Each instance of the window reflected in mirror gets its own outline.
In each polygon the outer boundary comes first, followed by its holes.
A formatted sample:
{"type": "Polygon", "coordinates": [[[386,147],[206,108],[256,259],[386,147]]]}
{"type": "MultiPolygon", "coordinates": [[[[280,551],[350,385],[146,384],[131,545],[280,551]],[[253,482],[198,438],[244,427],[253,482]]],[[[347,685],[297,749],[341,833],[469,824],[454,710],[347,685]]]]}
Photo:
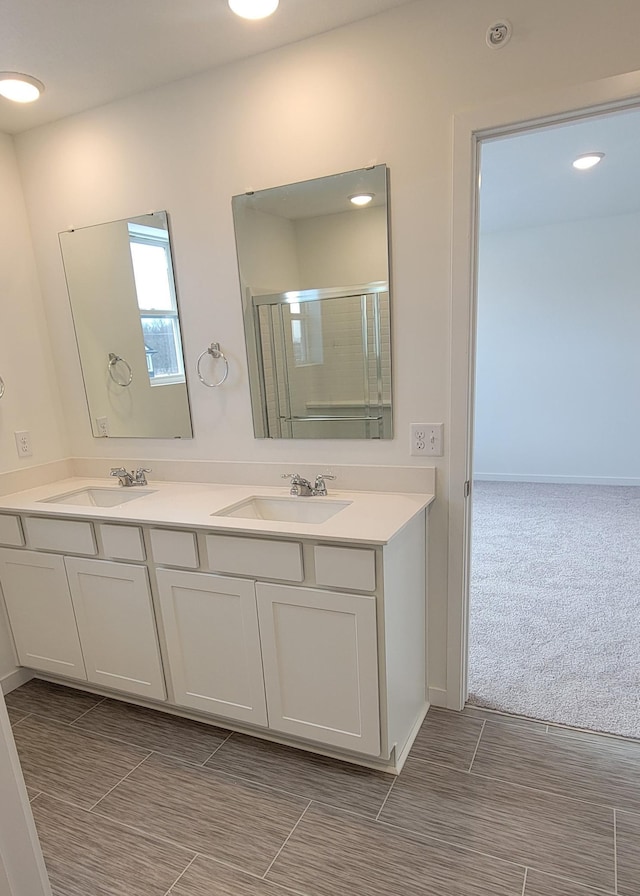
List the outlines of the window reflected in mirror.
{"type": "Polygon", "coordinates": [[[92,432],[95,437],[192,438],[192,428],[184,364],[178,300],[174,275],[167,212],[154,213],[63,232],[59,236],[92,432]]]}
{"type": "Polygon", "coordinates": [[[128,230],[137,301],[139,309],[150,383],[154,386],[185,381],[183,358],[176,294],[172,273],[168,231],[164,229],[128,222],[128,230]]]}

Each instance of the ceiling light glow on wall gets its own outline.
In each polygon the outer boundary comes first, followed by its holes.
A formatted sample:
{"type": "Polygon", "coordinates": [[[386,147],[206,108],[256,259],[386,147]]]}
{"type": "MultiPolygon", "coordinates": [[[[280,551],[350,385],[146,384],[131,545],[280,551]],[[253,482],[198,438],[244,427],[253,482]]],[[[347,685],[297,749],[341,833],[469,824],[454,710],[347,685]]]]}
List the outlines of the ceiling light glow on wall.
{"type": "Polygon", "coordinates": [[[573,167],[579,170],[587,170],[595,166],[603,159],[605,154],[601,152],[584,153],[576,158],[573,163],[573,167]]]}
{"type": "Polygon", "coordinates": [[[359,206],[364,206],[371,202],[376,194],[372,193],[366,193],[362,193],[352,194],[347,197],[354,205],[359,206]]]}
{"type": "Polygon", "coordinates": [[[29,103],[37,100],[44,90],[44,84],[31,76],[15,72],[0,72],[0,95],[12,101],[20,103],[29,103]]]}
{"type": "Polygon", "coordinates": [[[254,20],[265,18],[272,14],[277,8],[279,4],[279,0],[228,0],[229,6],[234,13],[241,17],[254,20]]]}

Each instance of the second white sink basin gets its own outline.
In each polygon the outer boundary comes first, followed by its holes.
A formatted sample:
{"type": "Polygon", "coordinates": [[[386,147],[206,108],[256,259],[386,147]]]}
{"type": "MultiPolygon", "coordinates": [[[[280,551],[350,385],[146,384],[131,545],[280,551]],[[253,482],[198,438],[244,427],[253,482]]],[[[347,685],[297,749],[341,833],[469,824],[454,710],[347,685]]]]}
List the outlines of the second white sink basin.
{"type": "Polygon", "coordinates": [[[112,507],[120,505],[156,492],[152,489],[134,488],[130,489],[115,487],[87,487],[42,500],[40,503],[69,504],[83,506],[112,507]]]}
{"type": "Polygon", "coordinates": [[[216,512],[211,515],[249,519],[257,519],[287,522],[297,522],[317,524],[324,522],[350,505],[350,501],[327,500],[323,497],[302,498],[298,497],[275,497],[254,496],[216,512]]]}

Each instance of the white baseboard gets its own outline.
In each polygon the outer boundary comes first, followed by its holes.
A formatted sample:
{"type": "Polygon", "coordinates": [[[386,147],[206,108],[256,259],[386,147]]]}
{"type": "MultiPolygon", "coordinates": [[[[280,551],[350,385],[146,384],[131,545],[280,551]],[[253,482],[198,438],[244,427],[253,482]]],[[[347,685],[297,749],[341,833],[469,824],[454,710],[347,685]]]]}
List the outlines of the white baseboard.
{"type": "Polygon", "coordinates": [[[487,481],[560,484],[585,484],[619,486],[640,486],[640,478],[626,477],[571,476],[563,475],[528,474],[473,473],[474,481],[487,481]]]}
{"type": "Polygon", "coordinates": [[[443,688],[428,687],[429,703],[434,706],[444,708],[448,708],[448,699],[447,690],[443,688]]]}
{"type": "Polygon", "coordinates": [[[0,689],[4,695],[9,693],[29,681],[34,677],[34,673],[30,670],[23,668],[18,668],[13,671],[6,674],[0,679],[0,689]]]}

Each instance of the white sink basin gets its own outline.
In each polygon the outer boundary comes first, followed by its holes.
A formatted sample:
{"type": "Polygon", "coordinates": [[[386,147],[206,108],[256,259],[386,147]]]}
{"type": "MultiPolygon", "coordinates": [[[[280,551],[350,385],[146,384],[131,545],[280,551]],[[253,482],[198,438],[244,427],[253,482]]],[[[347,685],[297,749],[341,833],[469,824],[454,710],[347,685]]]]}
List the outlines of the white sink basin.
{"type": "Polygon", "coordinates": [[[105,507],[111,507],[118,506],[149,494],[153,494],[155,490],[151,489],[135,488],[129,489],[116,486],[114,487],[88,487],[65,493],[46,499],[42,499],[41,503],[67,504],[71,505],[105,507]]]}
{"type": "Polygon", "coordinates": [[[257,519],[288,522],[298,522],[316,524],[324,522],[351,504],[350,501],[327,500],[323,497],[302,498],[298,497],[275,497],[254,496],[216,512],[211,515],[248,519],[257,519]]]}

